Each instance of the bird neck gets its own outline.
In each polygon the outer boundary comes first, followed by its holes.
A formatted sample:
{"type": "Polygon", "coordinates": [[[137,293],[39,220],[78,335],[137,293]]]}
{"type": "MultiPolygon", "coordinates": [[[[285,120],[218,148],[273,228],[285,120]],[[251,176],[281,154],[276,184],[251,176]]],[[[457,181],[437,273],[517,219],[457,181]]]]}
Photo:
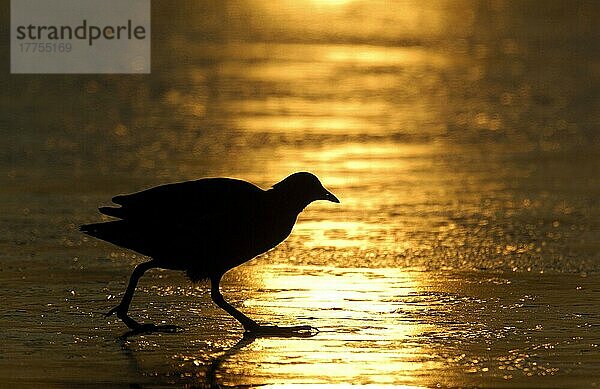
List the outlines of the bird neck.
{"type": "Polygon", "coordinates": [[[296,217],[311,201],[306,200],[301,198],[296,194],[281,188],[271,189],[265,191],[270,201],[274,206],[276,208],[288,214],[292,214],[296,217]]]}

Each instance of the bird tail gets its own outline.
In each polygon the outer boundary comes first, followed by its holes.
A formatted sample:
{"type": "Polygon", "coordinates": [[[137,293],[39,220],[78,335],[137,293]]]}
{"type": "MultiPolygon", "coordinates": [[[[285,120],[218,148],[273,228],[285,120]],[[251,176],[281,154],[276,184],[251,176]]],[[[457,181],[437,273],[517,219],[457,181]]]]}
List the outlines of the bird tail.
{"type": "Polygon", "coordinates": [[[104,207],[100,207],[99,210],[102,214],[106,215],[120,218],[124,218],[124,212],[123,208],[119,207],[110,207],[106,206],[104,207]]]}
{"type": "Polygon", "coordinates": [[[78,229],[88,235],[119,245],[125,242],[121,242],[124,236],[128,235],[126,222],[122,220],[116,220],[118,221],[113,221],[101,223],[97,223],[82,225],[78,229]]]}
{"type": "Polygon", "coordinates": [[[152,256],[154,246],[152,238],[139,232],[143,227],[137,224],[124,220],[116,220],[107,222],[82,225],[79,228],[80,231],[88,235],[116,245],[125,248],[130,249],[147,256],[152,256]]]}

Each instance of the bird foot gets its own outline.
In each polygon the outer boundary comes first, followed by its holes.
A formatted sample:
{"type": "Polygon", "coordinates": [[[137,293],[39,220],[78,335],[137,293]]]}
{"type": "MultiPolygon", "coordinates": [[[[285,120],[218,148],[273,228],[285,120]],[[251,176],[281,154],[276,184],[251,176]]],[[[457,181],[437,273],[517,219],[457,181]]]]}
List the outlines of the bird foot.
{"type": "Polygon", "coordinates": [[[117,314],[118,318],[122,320],[125,325],[130,328],[130,331],[124,335],[128,336],[145,333],[161,332],[164,333],[173,333],[183,331],[183,328],[175,325],[156,325],[152,323],[140,323],[128,316],[126,311],[122,309],[120,305],[119,305],[109,311],[105,316],[108,317],[115,313],[117,314]]]}
{"type": "Polygon", "coordinates": [[[160,333],[175,333],[180,332],[184,330],[183,328],[175,325],[156,325],[152,323],[143,323],[133,328],[129,331],[122,335],[121,338],[125,339],[129,337],[143,334],[160,333]]]}
{"type": "Polygon", "coordinates": [[[260,325],[245,328],[246,334],[256,336],[258,337],[263,336],[288,337],[311,337],[316,335],[319,331],[317,328],[308,325],[294,326],[282,326],[260,325]]]}

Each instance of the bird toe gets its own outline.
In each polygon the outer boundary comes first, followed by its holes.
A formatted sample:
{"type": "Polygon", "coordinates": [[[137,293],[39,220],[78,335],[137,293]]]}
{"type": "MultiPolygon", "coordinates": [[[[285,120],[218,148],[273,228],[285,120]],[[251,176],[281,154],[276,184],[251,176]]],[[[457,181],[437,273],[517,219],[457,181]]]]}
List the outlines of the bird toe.
{"type": "Polygon", "coordinates": [[[318,329],[309,325],[293,326],[288,327],[284,326],[278,326],[261,325],[250,329],[246,329],[246,332],[251,335],[264,336],[272,336],[295,337],[310,337],[316,335],[319,331],[318,329]]]}

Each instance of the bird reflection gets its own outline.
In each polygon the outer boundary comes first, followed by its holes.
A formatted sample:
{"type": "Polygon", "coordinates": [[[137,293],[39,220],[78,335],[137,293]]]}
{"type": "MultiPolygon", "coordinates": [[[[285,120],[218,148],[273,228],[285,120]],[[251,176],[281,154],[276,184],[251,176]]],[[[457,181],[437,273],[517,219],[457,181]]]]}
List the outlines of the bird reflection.
{"type": "Polygon", "coordinates": [[[247,333],[271,335],[292,334],[309,334],[317,330],[308,325],[288,327],[259,324],[228,303],[220,292],[219,283],[225,272],[273,248],[288,237],[300,212],[313,201],[324,200],[339,203],[337,197],[324,188],[316,176],[307,172],[298,172],[287,177],[266,191],[246,181],[227,178],[209,178],[164,185],[127,195],[115,196],[112,201],[121,207],[100,207],[100,213],[121,219],[102,223],[83,225],[79,229],[89,235],[135,251],[150,257],[150,261],[136,265],[120,304],[108,312],[107,317],[115,313],[131,329],[128,336],[146,332],[176,332],[182,328],[171,325],[157,325],[150,323],[139,323],[127,314],[139,279],[148,269],[159,268],[186,271],[187,276],[194,282],[208,278],[211,283],[211,299],[219,306],[240,322],[247,333]]]}
{"type": "MultiPolygon", "coordinates": [[[[219,388],[222,387],[218,384],[216,374],[222,363],[240,351],[254,342],[257,338],[271,336],[268,334],[261,334],[249,332],[245,332],[243,336],[235,345],[228,349],[221,355],[213,359],[208,368],[206,375],[206,380],[210,388],[219,388]]],[[[315,336],[316,332],[307,332],[300,332],[296,333],[290,332],[286,333],[282,332],[275,336],[282,337],[300,337],[307,338],[315,336]]]]}
{"type": "MultiPolygon", "coordinates": [[[[193,387],[206,388],[218,388],[223,387],[219,384],[217,375],[222,364],[242,350],[250,345],[259,338],[274,336],[281,338],[289,338],[296,337],[307,338],[315,336],[317,332],[310,332],[294,333],[290,332],[273,335],[251,332],[245,332],[241,338],[232,346],[213,358],[205,365],[206,371],[198,371],[191,375],[199,378],[204,377],[203,382],[194,382],[193,387]]],[[[121,349],[124,354],[130,361],[134,370],[140,372],[144,370],[143,364],[142,366],[139,350],[134,347],[132,348],[128,338],[134,334],[134,331],[128,331],[117,339],[121,349]]]]}

